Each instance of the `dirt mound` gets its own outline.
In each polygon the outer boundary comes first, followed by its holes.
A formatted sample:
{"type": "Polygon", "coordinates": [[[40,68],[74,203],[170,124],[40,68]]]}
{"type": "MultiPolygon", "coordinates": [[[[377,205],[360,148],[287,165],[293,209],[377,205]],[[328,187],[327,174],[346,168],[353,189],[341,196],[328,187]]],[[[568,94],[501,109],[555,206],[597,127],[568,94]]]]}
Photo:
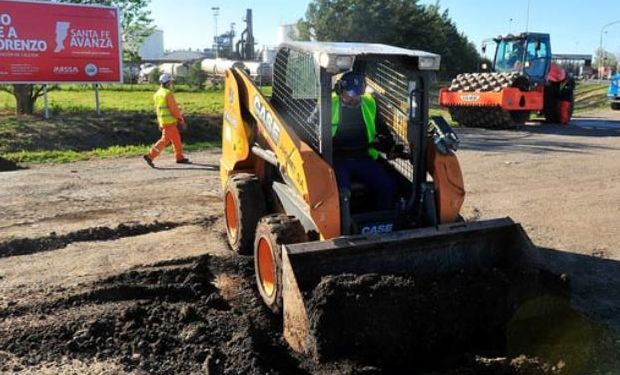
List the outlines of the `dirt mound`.
{"type": "Polygon", "coordinates": [[[0,258],[21,255],[31,254],[39,252],[61,249],[74,242],[97,241],[108,241],[118,239],[124,237],[129,237],[162,231],[170,230],[180,226],[194,224],[207,225],[214,222],[218,217],[213,215],[196,221],[188,222],[162,222],[127,224],[122,223],[115,227],[98,227],[88,228],[61,235],[52,232],[47,236],[36,238],[20,238],[8,241],[0,244],[0,258]]]}
{"type": "MultiPolygon", "coordinates": [[[[37,329],[26,325],[14,328],[10,334],[0,336],[0,350],[11,352],[23,359],[24,365],[35,365],[45,361],[58,361],[65,357],[83,359],[96,359],[119,358],[126,371],[140,369],[159,374],[200,372],[208,368],[211,374],[264,374],[272,352],[270,338],[259,332],[275,332],[247,281],[251,279],[252,263],[250,258],[238,258],[234,260],[222,260],[206,256],[197,259],[157,264],[148,268],[128,272],[91,285],[86,290],[46,305],[32,306],[26,311],[19,311],[39,321],[37,329]],[[231,275],[239,285],[229,285],[235,295],[230,301],[225,300],[216,285],[218,280],[214,272],[220,275],[231,275]]],[[[0,372],[20,370],[15,368],[4,368],[0,364],[0,372]]]]}
{"type": "Polygon", "coordinates": [[[17,164],[13,162],[0,157],[0,172],[7,171],[12,171],[22,169],[22,168],[17,165],[17,164]]]}
{"type": "MultiPolygon", "coordinates": [[[[406,373],[420,370],[418,361],[402,361],[399,355],[419,357],[413,352],[405,352],[409,340],[401,331],[398,340],[404,340],[400,345],[389,341],[397,339],[393,331],[384,332],[389,337],[382,342],[397,352],[384,357],[395,362],[377,362],[370,364],[358,354],[345,351],[335,360],[318,363],[291,352],[281,337],[282,321],[267,311],[255,293],[252,257],[226,257],[203,256],[195,258],[175,260],[134,269],[98,282],[63,292],[62,296],[29,306],[10,306],[0,310],[0,353],[10,353],[15,360],[0,362],[0,373],[79,360],[81,364],[90,361],[119,363],[124,372],[141,371],[156,374],[182,373],[237,374],[394,374],[394,363],[405,365],[399,368],[406,373]]],[[[339,276],[322,283],[319,294],[336,304],[338,298],[348,298],[354,294],[344,290],[342,286],[369,286],[375,292],[365,294],[358,290],[358,302],[371,301],[377,305],[376,312],[386,316],[364,317],[349,313],[338,323],[335,311],[316,319],[324,325],[334,325],[362,340],[366,335],[376,335],[378,327],[390,319],[411,320],[412,315],[393,313],[401,306],[418,310],[413,312],[428,319],[438,315],[460,319],[449,302],[443,311],[424,312],[421,306],[415,305],[423,298],[432,299],[420,291],[433,285],[401,277],[366,275],[358,280],[349,276],[339,276]],[[358,333],[353,332],[354,324],[365,324],[357,327],[358,333]],[[412,288],[419,291],[408,297],[412,288]]],[[[470,350],[465,356],[425,362],[430,374],[546,374],[565,373],[558,367],[532,357],[489,359],[474,356],[470,350]]],[[[409,322],[410,327],[416,327],[416,334],[432,332],[453,332],[456,340],[460,334],[449,327],[440,327],[428,320],[409,322]]],[[[455,289],[449,297],[464,301],[459,283],[468,281],[458,277],[453,284],[455,289]]],[[[452,339],[436,334],[436,341],[428,344],[437,346],[450,343],[452,339]]],[[[362,346],[357,348],[373,358],[378,357],[362,346]]],[[[478,320],[493,321],[494,317],[489,313],[478,320]]],[[[469,293],[471,305],[478,303],[474,295],[469,293]]],[[[342,301],[340,305],[349,308],[356,306],[342,301]]],[[[322,345],[335,345],[325,337],[322,345]]],[[[480,293],[485,288],[481,285],[474,285],[480,293]]],[[[387,348],[374,348],[385,353],[387,348]]]]}

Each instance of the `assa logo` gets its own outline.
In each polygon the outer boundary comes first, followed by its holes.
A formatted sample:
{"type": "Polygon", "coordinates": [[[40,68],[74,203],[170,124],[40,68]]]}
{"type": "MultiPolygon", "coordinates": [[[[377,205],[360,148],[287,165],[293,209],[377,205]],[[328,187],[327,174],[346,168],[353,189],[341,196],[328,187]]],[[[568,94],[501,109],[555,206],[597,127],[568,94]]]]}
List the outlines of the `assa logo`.
{"type": "Polygon", "coordinates": [[[79,73],[79,68],[74,66],[55,66],[53,69],[53,73],[58,74],[75,74],[79,73]]]}

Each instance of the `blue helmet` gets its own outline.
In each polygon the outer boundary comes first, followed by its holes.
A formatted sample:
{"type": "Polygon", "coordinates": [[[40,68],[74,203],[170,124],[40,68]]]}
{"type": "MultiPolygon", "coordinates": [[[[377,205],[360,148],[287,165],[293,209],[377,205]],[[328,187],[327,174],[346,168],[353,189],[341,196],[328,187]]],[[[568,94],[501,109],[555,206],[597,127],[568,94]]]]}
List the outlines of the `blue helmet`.
{"type": "Polygon", "coordinates": [[[340,92],[344,92],[351,96],[359,96],[363,94],[365,89],[365,85],[363,76],[356,72],[351,71],[346,73],[340,78],[339,83],[339,88],[340,92]]]}

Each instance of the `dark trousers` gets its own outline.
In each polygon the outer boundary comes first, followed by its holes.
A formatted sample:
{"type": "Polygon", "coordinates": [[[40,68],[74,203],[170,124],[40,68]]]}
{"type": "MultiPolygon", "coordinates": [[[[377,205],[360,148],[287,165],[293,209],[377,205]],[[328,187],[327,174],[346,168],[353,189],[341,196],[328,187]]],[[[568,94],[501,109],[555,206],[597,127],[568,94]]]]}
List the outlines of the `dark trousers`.
{"type": "Polygon", "coordinates": [[[351,158],[340,158],[336,157],[334,160],[334,167],[339,188],[350,190],[351,186],[351,179],[358,180],[373,191],[376,196],[376,209],[381,210],[386,210],[394,208],[394,199],[396,191],[396,184],[392,178],[384,168],[376,161],[369,157],[351,158]]]}

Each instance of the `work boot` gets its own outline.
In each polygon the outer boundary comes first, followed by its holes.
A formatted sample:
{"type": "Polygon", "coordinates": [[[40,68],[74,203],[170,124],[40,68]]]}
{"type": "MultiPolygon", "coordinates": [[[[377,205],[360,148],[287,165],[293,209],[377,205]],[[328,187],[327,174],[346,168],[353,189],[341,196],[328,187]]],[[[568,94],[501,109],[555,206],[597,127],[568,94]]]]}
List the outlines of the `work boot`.
{"type": "Polygon", "coordinates": [[[191,161],[185,157],[181,159],[176,161],[177,164],[191,164],[191,161]]]}
{"type": "Polygon", "coordinates": [[[155,168],[153,161],[149,155],[147,154],[148,155],[143,155],[143,157],[145,161],[151,168],[155,168]]]}

